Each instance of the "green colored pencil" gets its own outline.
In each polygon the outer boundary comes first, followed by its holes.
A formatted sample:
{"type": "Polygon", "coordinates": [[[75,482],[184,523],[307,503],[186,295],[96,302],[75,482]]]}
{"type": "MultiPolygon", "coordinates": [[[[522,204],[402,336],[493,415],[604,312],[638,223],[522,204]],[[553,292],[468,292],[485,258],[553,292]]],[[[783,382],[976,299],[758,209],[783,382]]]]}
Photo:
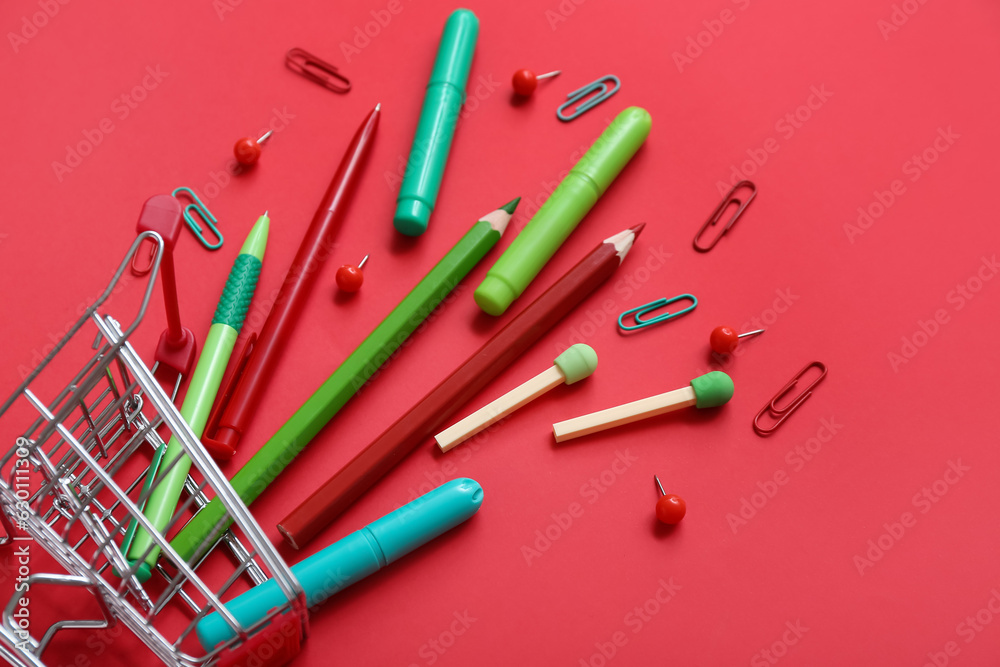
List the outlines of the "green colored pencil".
{"type": "MultiPolygon", "coordinates": [[[[235,260],[219,302],[180,411],[181,415],[197,437],[201,437],[227,365],[242,326],[259,277],[269,229],[269,219],[266,213],[257,220],[235,260]]],[[[143,509],[144,514],[159,532],[164,532],[176,510],[191,463],[177,437],[171,437],[159,466],[168,472],[157,477],[155,487],[143,509]]],[[[128,533],[134,532],[134,536],[128,545],[130,535],[126,535],[127,560],[131,566],[140,560],[144,561],[137,570],[136,575],[141,582],[148,580],[161,550],[143,527],[130,526],[128,533]]],[[[142,492],[147,490],[149,482],[148,478],[142,492]]],[[[152,466],[151,473],[156,475],[156,466],[152,466]]]]}
{"type": "MultiPolygon", "coordinates": [[[[353,352],[276,433],[232,478],[231,484],[245,503],[251,504],[349,400],[500,239],[509,222],[520,198],[482,217],[353,352]]],[[[199,511],[170,543],[186,561],[201,556],[233,521],[216,497],[199,511]]]]}

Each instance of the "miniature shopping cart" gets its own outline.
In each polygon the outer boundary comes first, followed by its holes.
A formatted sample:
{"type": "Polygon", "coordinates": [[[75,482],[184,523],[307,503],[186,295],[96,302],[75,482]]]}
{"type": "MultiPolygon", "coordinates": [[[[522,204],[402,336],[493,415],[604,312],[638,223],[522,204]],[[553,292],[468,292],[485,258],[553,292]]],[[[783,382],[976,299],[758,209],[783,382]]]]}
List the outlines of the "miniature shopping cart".
{"type": "MultiPolygon", "coordinates": [[[[0,515],[7,533],[2,550],[36,544],[55,561],[58,572],[31,572],[17,588],[0,616],[0,655],[15,665],[44,665],[42,655],[61,630],[110,628],[122,623],[167,665],[280,665],[296,653],[308,629],[305,596],[293,575],[128,340],[146,312],[164,249],[163,237],[148,230],[138,236],[106,289],[0,409],[0,479],[0,515]],[[232,559],[217,555],[186,563],[165,538],[213,496],[220,498],[243,538],[229,531],[224,539],[232,559]],[[177,438],[193,463],[186,485],[186,495],[164,533],[157,533],[141,511],[155,484],[156,468],[172,435],[177,438]],[[61,618],[40,628],[36,625],[45,614],[35,608],[26,622],[27,592],[45,587],[66,587],[66,596],[92,594],[101,612],[93,618],[61,618]],[[151,269],[143,278],[127,275],[124,280],[144,291],[134,321],[125,327],[98,310],[122,281],[125,268],[143,242],[153,247],[151,269]],[[270,578],[278,583],[287,601],[254,626],[242,627],[220,602],[270,578]],[[141,584],[122,554],[124,536],[137,523],[150,533],[162,552],[151,579],[141,584]],[[197,621],[215,611],[224,617],[238,636],[206,652],[192,635],[197,621]],[[65,375],[46,377],[68,367],[65,375]]],[[[147,656],[130,658],[132,664],[148,664],[147,656]]]]}

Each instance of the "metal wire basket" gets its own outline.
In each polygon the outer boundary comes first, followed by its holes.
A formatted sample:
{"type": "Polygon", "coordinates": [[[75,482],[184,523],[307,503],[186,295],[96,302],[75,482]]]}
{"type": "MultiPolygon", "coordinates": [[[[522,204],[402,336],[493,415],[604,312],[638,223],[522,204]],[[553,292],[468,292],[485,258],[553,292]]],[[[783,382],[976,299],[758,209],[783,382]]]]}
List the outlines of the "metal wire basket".
{"type": "Polygon", "coordinates": [[[0,543],[25,551],[31,543],[40,545],[62,570],[22,577],[0,618],[0,655],[15,665],[43,665],[42,655],[60,630],[109,628],[122,622],[165,664],[198,666],[210,664],[282,664],[296,654],[308,630],[305,594],[287,566],[127,339],[145,315],[164,249],[163,239],[154,232],[144,232],[136,238],[107,288],[0,409],[0,437],[14,444],[0,458],[0,515],[8,534],[0,543]],[[195,563],[182,560],[166,538],[213,495],[218,496],[243,537],[227,531],[224,541],[233,558],[216,557],[205,575],[204,556],[195,563]],[[186,495],[163,533],[156,532],[141,510],[156,484],[157,467],[171,436],[177,437],[193,464],[186,483],[186,495]],[[119,283],[128,262],[144,241],[155,244],[155,255],[136,317],[126,328],[98,310],[119,283]],[[28,591],[41,586],[59,586],[88,590],[100,604],[101,618],[60,618],[39,630],[32,622],[42,614],[25,612],[29,605],[28,591]],[[242,627],[220,600],[240,593],[247,583],[258,584],[273,577],[286,599],[255,626],[242,627]],[[150,533],[162,552],[152,578],[141,584],[121,552],[128,526],[137,523],[150,533]],[[214,610],[227,620],[237,637],[207,651],[192,636],[197,621],[214,610]],[[68,382],[45,377],[58,366],[78,369],[68,382]]]}

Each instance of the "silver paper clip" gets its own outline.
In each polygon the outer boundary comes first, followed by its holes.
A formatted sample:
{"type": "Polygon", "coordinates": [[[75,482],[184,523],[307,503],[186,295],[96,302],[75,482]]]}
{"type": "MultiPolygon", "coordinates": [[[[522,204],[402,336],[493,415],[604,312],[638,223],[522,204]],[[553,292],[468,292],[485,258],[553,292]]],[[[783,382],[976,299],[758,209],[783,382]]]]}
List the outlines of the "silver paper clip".
{"type": "Polygon", "coordinates": [[[621,88],[621,83],[618,77],[614,75],[606,75],[593,82],[582,87],[567,96],[567,101],[557,109],[557,118],[562,121],[568,122],[576,118],[595,106],[601,103],[617,92],[621,88]],[[578,103],[580,104],[568,115],[564,114],[564,110],[578,103]],[[614,87],[609,87],[610,83],[614,87]],[[585,99],[592,95],[589,99],[585,99]]]}

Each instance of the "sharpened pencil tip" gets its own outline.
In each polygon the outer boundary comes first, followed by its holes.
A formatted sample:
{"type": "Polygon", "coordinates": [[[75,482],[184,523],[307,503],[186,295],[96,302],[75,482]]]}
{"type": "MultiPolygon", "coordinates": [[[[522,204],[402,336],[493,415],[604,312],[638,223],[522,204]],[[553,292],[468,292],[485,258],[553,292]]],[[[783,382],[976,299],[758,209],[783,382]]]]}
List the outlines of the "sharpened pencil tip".
{"type": "Polygon", "coordinates": [[[515,199],[500,207],[500,209],[512,215],[515,211],[522,197],[515,198],[515,199]]]}
{"type": "Polygon", "coordinates": [[[633,227],[624,230],[604,240],[604,243],[609,243],[613,244],[619,257],[620,262],[624,260],[639,234],[645,226],[645,223],[641,223],[633,227]]]}
{"type": "Polygon", "coordinates": [[[489,223],[491,227],[502,235],[505,231],[521,198],[518,197],[486,215],[483,219],[489,223]]]}
{"type": "Polygon", "coordinates": [[[269,212],[270,211],[266,210],[262,217],[269,217],[269,212]]]}
{"type": "Polygon", "coordinates": [[[377,103],[375,109],[375,111],[380,111],[381,103],[377,103]]]}

